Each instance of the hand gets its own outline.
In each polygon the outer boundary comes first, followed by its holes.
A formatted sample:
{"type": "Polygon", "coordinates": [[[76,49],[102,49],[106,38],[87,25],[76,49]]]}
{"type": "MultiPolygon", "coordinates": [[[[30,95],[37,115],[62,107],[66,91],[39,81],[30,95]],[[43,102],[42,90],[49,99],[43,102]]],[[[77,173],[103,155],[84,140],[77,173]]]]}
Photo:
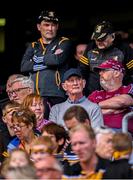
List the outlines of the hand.
{"type": "Polygon", "coordinates": [[[54,54],[57,55],[62,53],[64,51],[61,49],[57,49],[54,54]]]}

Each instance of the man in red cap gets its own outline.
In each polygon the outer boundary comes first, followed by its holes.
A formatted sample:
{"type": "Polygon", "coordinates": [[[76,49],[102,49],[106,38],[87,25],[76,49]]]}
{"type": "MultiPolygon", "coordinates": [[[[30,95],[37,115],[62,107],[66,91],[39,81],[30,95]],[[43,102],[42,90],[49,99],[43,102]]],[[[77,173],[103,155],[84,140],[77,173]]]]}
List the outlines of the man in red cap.
{"type": "MultiPolygon", "coordinates": [[[[97,67],[94,68],[94,70],[99,72],[100,78],[100,84],[103,89],[104,90],[97,91],[97,90],[93,92],[93,93],[89,95],[88,99],[96,103],[101,107],[103,115],[104,120],[104,124],[112,128],[117,129],[121,129],[123,116],[128,112],[130,112],[131,108],[130,108],[133,104],[133,98],[132,100],[133,90],[133,85],[123,86],[122,84],[125,70],[122,64],[119,62],[113,59],[108,59],[110,60],[107,60],[97,67]]],[[[129,132],[130,130],[133,134],[133,122],[129,121],[129,132]]]]}

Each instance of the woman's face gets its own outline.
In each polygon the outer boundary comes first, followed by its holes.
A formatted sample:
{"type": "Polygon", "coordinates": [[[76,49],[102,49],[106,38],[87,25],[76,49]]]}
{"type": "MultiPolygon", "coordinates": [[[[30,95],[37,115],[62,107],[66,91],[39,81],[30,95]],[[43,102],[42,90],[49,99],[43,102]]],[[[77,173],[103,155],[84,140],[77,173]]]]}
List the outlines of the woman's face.
{"type": "Polygon", "coordinates": [[[23,122],[14,121],[13,124],[13,128],[16,136],[21,140],[23,140],[28,137],[30,132],[32,128],[30,128],[30,125],[27,125],[23,122]]]}
{"type": "Polygon", "coordinates": [[[43,100],[36,100],[34,97],[32,104],[29,106],[30,110],[31,110],[35,113],[37,120],[43,119],[44,115],[44,107],[43,100]]]}

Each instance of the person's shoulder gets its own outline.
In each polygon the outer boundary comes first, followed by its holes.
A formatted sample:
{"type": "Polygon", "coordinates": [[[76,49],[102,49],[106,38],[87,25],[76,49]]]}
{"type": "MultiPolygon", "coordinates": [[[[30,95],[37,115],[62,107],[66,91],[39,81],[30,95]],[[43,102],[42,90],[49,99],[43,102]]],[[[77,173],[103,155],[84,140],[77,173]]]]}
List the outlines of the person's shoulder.
{"type": "Polygon", "coordinates": [[[128,93],[133,94],[133,83],[130,84],[121,86],[120,88],[120,92],[121,91],[124,93],[128,93]]]}
{"type": "Polygon", "coordinates": [[[93,97],[102,96],[100,95],[105,94],[105,90],[97,90],[93,91],[90,95],[89,93],[88,100],[89,98],[95,96],[93,97]]]}
{"type": "Polygon", "coordinates": [[[33,48],[34,48],[39,45],[41,40],[40,39],[42,38],[38,39],[29,43],[32,47],[33,48]]]}
{"type": "Polygon", "coordinates": [[[59,37],[59,45],[64,42],[70,42],[70,39],[67,37],[61,36],[63,37],[59,37]]]}
{"type": "Polygon", "coordinates": [[[57,109],[63,107],[65,105],[66,101],[64,101],[64,102],[56,104],[51,107],[51,111],[53,109],[57,109]]]}
{"type": "Polygon", "coordinates": [[[88,99],[89,108],[90,110],[91,106],[93,111],[95,107],[95,109],[100,109],[99,104],[98,106],[97,102],[92,102],[92,101],[88,99]]]}

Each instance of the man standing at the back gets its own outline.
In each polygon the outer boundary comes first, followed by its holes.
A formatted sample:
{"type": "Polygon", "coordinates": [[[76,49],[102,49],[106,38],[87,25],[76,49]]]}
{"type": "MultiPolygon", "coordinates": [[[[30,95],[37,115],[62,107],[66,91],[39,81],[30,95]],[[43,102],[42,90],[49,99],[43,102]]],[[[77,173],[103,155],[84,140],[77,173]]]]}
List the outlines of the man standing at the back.
{"type": "Polygon", "coordinates": [[[35,91],[43,97],[49,102],[51,106],[57,103],[59,103],[65,100],[66,99],[65,94],[60,84],[63,75],[67,68],[68,70],[71,51],[71,44],[69,39],[64,37],[61,37],[57,36],[57,33],[59,25],[59,20],[57,16],[54,11],[42,11],[39,17],[38,18],[37,24],[37,28],[40,33],[41,37],[37,41],[30,44],[26,50],[21,63],[21,72],[26,72],[30,73],[35,84],[35,91]]]}

